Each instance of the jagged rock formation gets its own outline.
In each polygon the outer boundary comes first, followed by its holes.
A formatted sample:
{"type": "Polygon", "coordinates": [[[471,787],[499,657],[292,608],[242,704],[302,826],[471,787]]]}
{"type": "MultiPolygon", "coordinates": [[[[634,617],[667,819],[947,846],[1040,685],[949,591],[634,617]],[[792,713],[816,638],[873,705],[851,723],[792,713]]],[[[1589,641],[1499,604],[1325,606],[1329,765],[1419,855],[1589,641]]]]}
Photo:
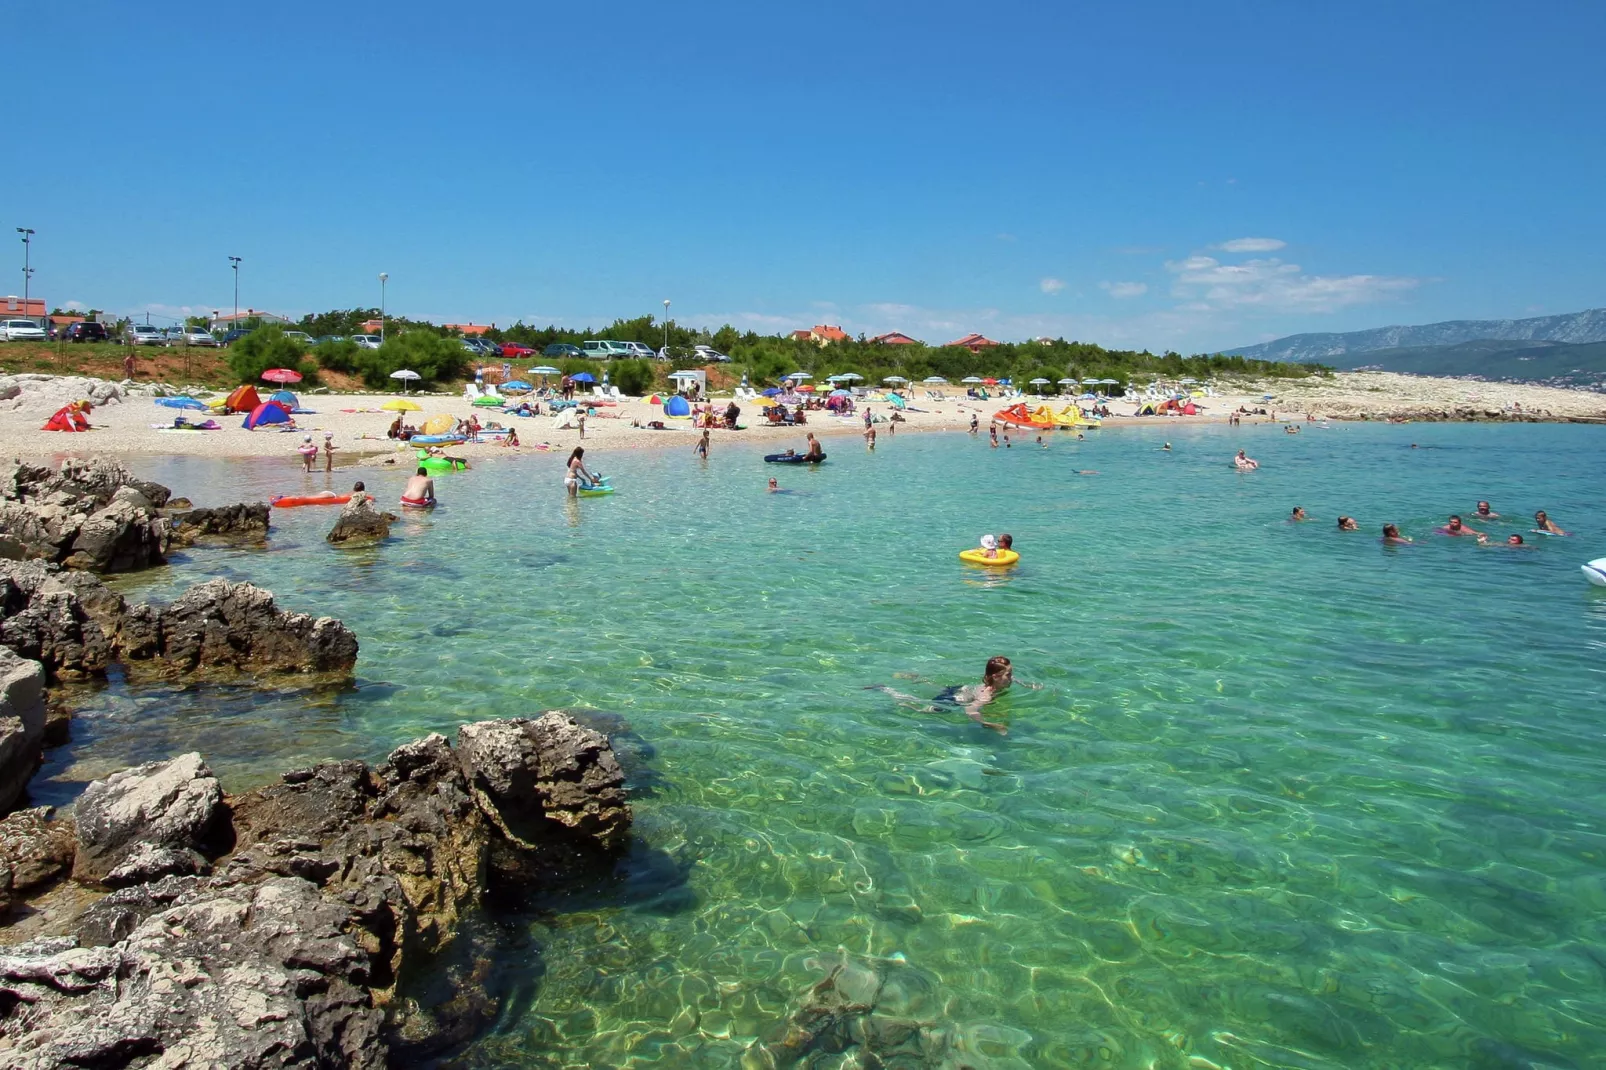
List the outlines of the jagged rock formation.
{"type": "Polygon", "coordinates": [[[193,508],[186,512],[168,513],[173,525],[170,542],[174,546],[187,546],[199,543],[232,542],[258,542],[266,539],[268,534],[270,511],[268,504],[259,502],[238,504],[212,508],[193,508]]]}
{"type": "Polygon", "coordinates": [[[343,507],[335,524],[325,539],[332,544],[359,543],[381,541],[389,537],[389,525],[398,519],[395,515],[375,509],[371,498],[361,494],[353,496],[343,507]]]}
{"type": "Polygon", "coordinates": [[[213,843],[221,814],[222,790],[198,753],[189,753],[164,762],[147,763],[90,784],[75,806],[78,845],[72,875],[78,882],[124,886],[149,882],[171,874],[195,874],[206,864],[200,851],[213,843]]]}
{"type": "MultiPolygon", "coordinates": [[[[472,939],[473,916],[496,871],[489,862],[493,849],[524,850],[499,832],[513,813],[547,815],[531,832],[599,853],[607,847],[585,829],[606,827],[610,844],[619,843],[631,819],[608,742],[560,713],[538,719],[468,726],[521,769],[542,770],[577,789],[557,793],[529,778],[508,780],[495,801],[476,792],[445,737],[433,735],[398,748],[378,768],[347,760],[286,774],[278,784],[223,801],[211,843],[234,842],[212,862],[214,876],[170,875],[115,891],[54,930],[72,935],[39,938],[0,953],[0,1050],[21,1067],[130,1066],[160,1054],[162,1065],[216,1065],[243,1068],[403,1065],[468,1037],[497,1011],[478,974],[445,1003],[426,1006],[405,994],[405,982],[442,950],[472,939]],[[555,748],[548,762],[529,751],[555,748]]],[[[188,755],[155,769],[143,767],[91,788],[96,801],[81,818],[78,869],[86,850],[98,853],[86,877],[106,868],[108,842],[202,845],[196,834],[210,794],[199,756],[188,755]]]]}
{"type": "Polygon", "coordinates": [[[71,820],[52,820],[53,810],[48,806],[11,812],[0,820],[0,913],[9,910],[15,900],[54,881],[71,869],[76,850],[75,829],[71,820]]]}
{"type": "Polygon", "coordinates": [[[0,468],[0,557],[16,560],[36,559],[97,572],[131,571],[165,563],[170,525],[158,512],[171,495],[164,486],[135,479],[117,460],[97,458],[86,461],[69,459],[57,470],[14,463],[0,468]]]}
{"type": "Polygon", "coordinates": [[[350,672],[359,648],[354,634],[339,621],[278,610],[271,593],[249,584],[214,580],[198,585],[165,607],[129,603],[91,576],[48,567],[38,562],[0,562],[0,645],[42,664],[51,680],[77,680],[99,676],[113,662],[122,662],[134,676],[154,676],[350,672]]]}
{"type": "Polygon", "coordinates": [[[44,694],[44,672],[38,662],[25,659],[0,646],[0,814],[12,806],[39,765],[45,733],[46,717],[44,694]]]}
{"type": "Polygon", "coordinates": [[[561,714],[549,713],[539,719],[502,720],[465,725],[458,732],[458,753],[476,799],[511,841],[528,844],[547,838],[553,824],[565,831],[592,837],[605,844],[615,843],[629,829],[630,813],[623,788],[624,774],[606,737],[583,727],[561,714]]]}

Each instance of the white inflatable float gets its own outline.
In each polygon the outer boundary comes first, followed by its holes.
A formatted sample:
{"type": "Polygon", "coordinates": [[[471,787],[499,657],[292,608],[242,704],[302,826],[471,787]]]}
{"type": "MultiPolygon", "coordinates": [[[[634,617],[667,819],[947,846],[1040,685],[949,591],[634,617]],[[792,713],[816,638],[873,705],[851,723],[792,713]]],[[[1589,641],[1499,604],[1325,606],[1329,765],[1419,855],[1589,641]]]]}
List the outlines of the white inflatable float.
{"type": "Polygon", "coordinates": [[[1596,586],[1606,587],[1606,556],[1589,562],[1581,566],[1581,570],[1589,581],[1596,586]]]}

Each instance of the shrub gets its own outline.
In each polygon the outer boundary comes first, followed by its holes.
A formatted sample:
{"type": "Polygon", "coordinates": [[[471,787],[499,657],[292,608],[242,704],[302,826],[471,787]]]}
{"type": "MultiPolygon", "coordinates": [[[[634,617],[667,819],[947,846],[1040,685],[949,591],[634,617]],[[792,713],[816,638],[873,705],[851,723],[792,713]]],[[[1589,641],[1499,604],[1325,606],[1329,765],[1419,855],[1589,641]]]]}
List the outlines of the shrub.
{"type": "Polygon", "coordinates": [[[611,382],[624,394],[634,396],[644,396],[650,392],[656,379],[656,371],[652,363],[642,359],[633,359],[616,362],[611,367],[611,382]]]}
{"type": "Polygon", "coordinates": [[[303,347],[297,340],[286,338],[280,325],[269,325],[252,331],[234,342],[228,352],[228,362],[230,369],[241,383],[257,383],[264,372],[271,368],[281,367],[300,370],[305,354],[303,347]]]}
{"type": "Polygon", "coordinates": [[[361,349],[356,343],[348,340],[319,343],[312,351],[312,355],[320,367],[332,371],[344,373],[355,373],[358,369],[358,362],[361,349]]]}
{"type": "Polygon", "coordinates": [[[357,367],[368,386],[375,389],[390,388],[398,384],[389,376],[397,370],[407,369],[418,373],[421,383],[428,384],[462,376],[468,355],[458,340],[422,331],[410,331],[390,336],[378,350],[361,350],[357,359],[357,367]]]}

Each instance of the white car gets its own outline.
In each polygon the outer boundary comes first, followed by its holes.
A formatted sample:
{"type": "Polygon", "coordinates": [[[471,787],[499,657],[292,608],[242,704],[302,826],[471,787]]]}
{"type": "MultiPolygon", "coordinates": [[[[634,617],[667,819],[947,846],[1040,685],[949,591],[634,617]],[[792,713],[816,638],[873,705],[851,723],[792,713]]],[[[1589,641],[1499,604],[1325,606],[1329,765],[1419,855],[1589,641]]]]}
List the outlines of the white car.
{"type": "Polygon", "coordinates": [[[651,347],[639,342],[630,341],[621,343],[626,349],[625,357],[630,358],[650,360],[656,358],[656,353],[651,347]]]}
{"type": "Polygon", "coordinates": [[[167,334],[160,328],[145,324],[131,324],[127,330],[127,336],[130,343],[137,346],[143,345],[160,346],[165,346],[169,344],[167,334]]]}
{"type": "Polygon", "coordinates": [[[381,339],[379,335],[364,334],[351,336],[349,340],[357,344],[359,347],[367,349],[379,349],[381,346],[381,339]]]}
{"type": "Polygon", "coordinates": [[[26,319],[0,320],[0,339],[7,341],[47,341],[47,333],[35,321],[26,319]]]}
{"type": "Polygon", "coordinates": [[[700,344],[695,347],[695,359],[705,363],[730,363],[732,358],[715,350],[711,346],[700,344]]]}

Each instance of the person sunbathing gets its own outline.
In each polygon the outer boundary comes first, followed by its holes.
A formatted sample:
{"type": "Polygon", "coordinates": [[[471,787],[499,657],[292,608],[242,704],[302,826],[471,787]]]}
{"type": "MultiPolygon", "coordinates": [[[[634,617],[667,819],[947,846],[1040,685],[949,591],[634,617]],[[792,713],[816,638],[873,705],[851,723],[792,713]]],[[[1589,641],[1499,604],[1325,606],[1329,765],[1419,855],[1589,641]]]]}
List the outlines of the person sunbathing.
{"type": "Polygon", "coordinates": [[[1254,470],[1258,468],[1258,461],[1247,457],[1245,451],[1240,449],[1237,453],[1233,461],[1234,466],[1241,470],[1254,470]]]}

